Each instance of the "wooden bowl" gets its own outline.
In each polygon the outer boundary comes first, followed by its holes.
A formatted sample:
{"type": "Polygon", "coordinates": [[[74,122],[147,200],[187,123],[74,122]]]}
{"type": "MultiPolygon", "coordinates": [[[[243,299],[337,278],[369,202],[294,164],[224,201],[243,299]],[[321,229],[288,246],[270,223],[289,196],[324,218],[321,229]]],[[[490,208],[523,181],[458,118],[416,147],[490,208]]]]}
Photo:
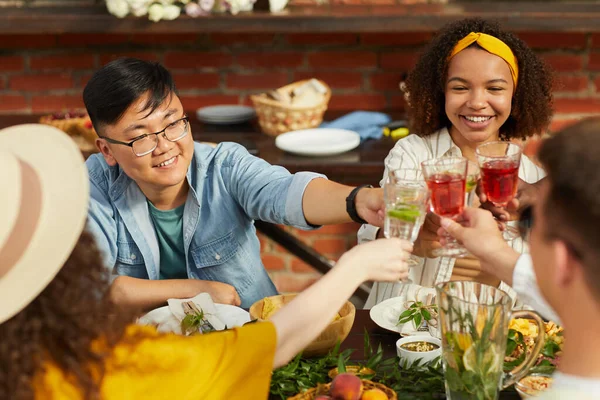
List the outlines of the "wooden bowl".
{"type": "MultiPolygon", "coordinates": [[[[288,400],[312,400],[319,395],[325,395],[329,394],[331,383],[326,384],[319,384],[316,388],[312,388],[302,393],[296,395],[292,397],[288,398],[288,400]]],[[[398,400],[396,392],[390,388],[382,384],[378,383],[368,380],[361,380],[363,385],[363,391],[376,388],[382,390],[387,396],[388,400],[398,400]]]]}
{"type": "MultiPolygon", "coordinates": [[[[303,356],[310,357],[326,355],[329,351],[335,347],[337,341],[343,342],[348,335],[352,327],[356,312],[355,307],[351,302],[347,301],[339,311],[341,318],[330,323],[319,336],[308,345],[303,351],[303,356]]],[[[259,300],[250,307],[249,312],[251,320],[257,319],[262,321],[262,313],[264,304],[264,300],[259,300]]],[[[270,297],[275,304],[280,306],[291,301],[297,294],[287,294],[285,295],[279,295],[270,297]]]]}

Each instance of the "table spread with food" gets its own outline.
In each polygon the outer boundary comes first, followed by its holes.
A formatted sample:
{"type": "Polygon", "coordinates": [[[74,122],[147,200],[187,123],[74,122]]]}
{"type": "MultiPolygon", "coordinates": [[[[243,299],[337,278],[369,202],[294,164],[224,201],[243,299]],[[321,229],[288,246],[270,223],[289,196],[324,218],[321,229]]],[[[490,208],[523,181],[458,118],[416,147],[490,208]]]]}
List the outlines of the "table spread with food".
{"type": "MultiPolygon", "coordinates": [[[[357,310],[352,303],[347,302],[322,333],[288,364],[275,370],[270,385],[270,399],[361,399],[365,400],[406,399],[445,399],[445,383],[450,384],[444,374],[442,365],[443,357],[441,340],[424,327],[432,323],[431,308],[407,308],[391,302],[384,316],[376,310],[357,310]],[[399,335],[405,324],[417,329],[412,335],[399,335]]],[[[183,300],[170,300],[168,305],[151,311],[138,319],[138,323],[154,325],[159,331],[190,335],[200,334],[267,320],[296,295],[277,295],[259,300],[247,311],[231,305],[214,304],[208,294],[201,294],[191,299],[183,300]]],[[[544,331],[540,332],[534,320],[517,318],[510,320],[506,337],[505,350],[501,353],[483,354],[484,358],[496,358],[505,373],[524,363],[525,358],[533,352],[537,339],[541,340],[542,346],[527,374],[498,394],[500,400],[527,398],[547,388],[552,380],[551,376],[559,360],[563,343],[562,328],[550,321],[544,322],[544,331]]],[[[476,393],[486,380],[477,381],[482,378],[479,349],[472,338],[447,332],[457,345],[454,353],[460,352],[463,374],[457,378],[466,393],[476,393]]],[[[469,398],[493,399],[496,392],[498,379],[490,397],[484,391],[481,395],[469,398]]]]}

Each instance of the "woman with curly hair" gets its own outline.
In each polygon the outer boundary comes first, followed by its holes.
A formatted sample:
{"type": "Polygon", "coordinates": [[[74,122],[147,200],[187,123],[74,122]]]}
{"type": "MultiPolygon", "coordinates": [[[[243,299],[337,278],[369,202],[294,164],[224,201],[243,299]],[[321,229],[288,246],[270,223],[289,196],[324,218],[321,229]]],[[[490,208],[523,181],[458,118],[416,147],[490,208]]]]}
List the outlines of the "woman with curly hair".
{"type": "MultiPolygon", "coordinates": [[[[478,145],[496,140],[519,141],[544,132],[552,118],[552,96],[553,78],[549,69],[524,42],[514,35],[501,29],[498,24],[479,19],[466,19],[446,25],[431,41],[406,80],[406,94],[411,131],[416,133],[398,141],[385,160],[385,169],[382,186],[390,169],[405,168],[420,168],[421,161],[446,156],[462,156],[476,163],[475,150],[478,145]]],[[[418,265],[411,270],[410,277],[414,283],[426,286],[449,280],[474,280],[499,286],[514,294],[510,288],[481,270],[477,259],[470,257],[459,259],[445,257],[428,259],[433,249],[440,247],[437,234],[440,218],[429,213],[415,245],[415,254],[421,257],[418,265]]],[[[385,299],[397,296],[404,284],[400,282],[395,284],[375,284],[365,306],[369,308],[385,299]]],[[[518,178],[528,183],[536,182],[545,176],[544,171],[523,155],[518,178]]],[[[364,224],[358,232],[359,242],[364,242],[382,235],[378,228],[364,224]]],[[[521,240],[513,240],[513,247],[520,251],[526,250],[521,240]]]]}
{"type": "Polygon", "coordinates": [[[192,336],[158,333],[154,327],[134,325],[132,317],[124,314],[109,301],[109,277],[91,235],[82,231],[86,220],[89,194],[87,171],[77,147],[68,136],[53,127],[29,124],[0,130],[0,178],[3,190],[0,201],[0,399],[20,400],[31,399],[267,399],[272,368],[285,364],[323,330],[359,284],[366,280],[395,280],[405,278],[409,272],[406,264],[411,244],[400,240],[382,240],[355,248],[342,257],[330,272],[284,307],[267,322],[261,322],[221,332],[192,336]]]}

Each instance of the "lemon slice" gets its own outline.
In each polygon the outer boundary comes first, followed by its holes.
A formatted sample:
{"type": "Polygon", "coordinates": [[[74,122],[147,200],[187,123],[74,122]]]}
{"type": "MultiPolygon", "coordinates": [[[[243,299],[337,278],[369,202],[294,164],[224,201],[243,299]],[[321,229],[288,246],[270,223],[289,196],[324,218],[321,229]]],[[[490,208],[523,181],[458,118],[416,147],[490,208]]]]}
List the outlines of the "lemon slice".
{"type": "Polygon", "coordinates": [[[480,364],[478,364],[477,357],[477,349],[475,343],[467,349],[463,355],[463,363],[465,370],[480,373],[488,373],[495,372],[502,367],[501,361],[502,361],[500,353],[494,344],[489,344],[487,348],[484,350],[483,357],[480,364]],[[482,370],[485,367],[490,368],[486,371],[482,370]]]}
{"type": "Polygon", "coordinates": [[[414,207],[407,208],[388,210],[387,214],[389,217],[401,220],[407,222],[414,223],[418,219],[421,214],[418,208],[414,207]]]}

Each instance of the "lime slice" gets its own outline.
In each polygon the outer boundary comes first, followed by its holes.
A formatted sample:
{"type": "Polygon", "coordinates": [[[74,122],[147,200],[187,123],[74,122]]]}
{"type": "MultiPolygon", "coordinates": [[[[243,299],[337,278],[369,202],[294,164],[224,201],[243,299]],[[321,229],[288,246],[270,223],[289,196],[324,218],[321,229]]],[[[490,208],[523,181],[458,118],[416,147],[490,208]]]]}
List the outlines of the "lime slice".
{"type": "Polygon", "coordinates": [[[402,209],[396,209],[390,210],[386,213],[389,217],[401,220],[407,222],[414,223],[418,219],[421,214],[417,208],[404,208],[402,209]]]}
{"type": "Polygon", "coordinates": [[[475,178],[470,178],[468,179],[467,179],[465,188],[467,193],[472,191],[476,186],[477,182],[477,179],[475,178]]]}
{"type": "Polygon", "coordinates": [[[502,359],[500,353],[495,345],[490,343],[485,349],[477,349],[477,345],[473,344],[467,349],[463,355],[463,362],[465,370],[480,373],[486,373],[495,372],[497,369],[502,367],[502,359]],[[477,355],[478,350],[483,352],[481,360],[478,364],[477,355]],[[485,367],[489,367],[487,371],[481,370],[485,367]]]}

